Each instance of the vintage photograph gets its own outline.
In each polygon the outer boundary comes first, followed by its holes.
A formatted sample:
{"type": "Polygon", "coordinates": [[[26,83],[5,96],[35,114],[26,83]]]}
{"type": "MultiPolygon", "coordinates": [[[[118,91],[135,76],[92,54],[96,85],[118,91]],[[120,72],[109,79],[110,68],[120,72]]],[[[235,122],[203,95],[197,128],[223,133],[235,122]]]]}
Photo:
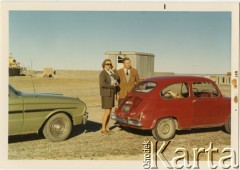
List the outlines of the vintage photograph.
{"type": "Polygon", "coordinates": [[[230,128],[229,124],[230,116],[230,59],[231,15],[227,12],[66,12],[37,11],[10,11],[10,18],[9,93],[9,135],[21,135],[9,138],[9,159],[129,159],[142,159],[141,143],[146,140],[167,140],[174,139],[173,144],[179,145],[179,142],[188,147],[198,145],[203,146],[211,141],[220,148],[230,146],[230,128]],[[30,133],[36,133],[36,135],[24,135],[30,133]]]}
{"type": "MultiPolygon", "coordinates": [[[[231,148],[231,97],[232,84],[237,85],[237,79],[233,79],[232,64],[232,13],[228,11],[139,11],[93,10],[8,10],[9,30],[8,83],[8,160],[119,160],[126,161],[133,160],[142,162],[142,168],[147,169],[157,167],[155,158],[164,159],[164,166],[169,168],[198,167],[198,163],[190,164],[189,161],[207,161],[211,169],[217,166],[226,167],[231,159],[225,157],[233,153],[225,148],[231,148]]],[[[238,167],[236,162],[232,166],[238,167]]],[[[164,9],[169,6],[164,5],[164,9]]]]}

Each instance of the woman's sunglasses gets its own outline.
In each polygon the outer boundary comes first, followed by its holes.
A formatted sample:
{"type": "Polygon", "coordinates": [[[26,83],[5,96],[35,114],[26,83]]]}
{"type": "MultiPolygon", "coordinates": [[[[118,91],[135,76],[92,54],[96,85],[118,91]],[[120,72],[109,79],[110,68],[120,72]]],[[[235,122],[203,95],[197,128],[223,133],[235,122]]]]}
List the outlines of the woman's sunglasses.
{"type": "Polygon", "coordinates": [[[110,65],[111,66],[113,64],[109,63],[104,64],[106,65],[110,65]]]}

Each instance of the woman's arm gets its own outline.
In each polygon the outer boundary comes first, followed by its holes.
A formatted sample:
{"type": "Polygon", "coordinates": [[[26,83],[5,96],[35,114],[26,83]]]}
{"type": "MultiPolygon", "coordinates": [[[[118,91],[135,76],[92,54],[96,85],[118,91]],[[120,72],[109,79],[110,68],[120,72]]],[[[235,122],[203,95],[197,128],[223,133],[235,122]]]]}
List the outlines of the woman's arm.
{"type": "Polygon", "coordinates": [[[114,79],[118,81],[120,77],[119,76],[117,71],[115,70],[113,70],[114,74],[113,75],[114,79]]]}
{"type": "Polygon", "coordinates": [[[99,76],[99,79],[100,87],[112,89],[114,88],[114,86],[109,84],[105,81],[106,77],[104,74],[104,72],[101,72],[99,76]]]}

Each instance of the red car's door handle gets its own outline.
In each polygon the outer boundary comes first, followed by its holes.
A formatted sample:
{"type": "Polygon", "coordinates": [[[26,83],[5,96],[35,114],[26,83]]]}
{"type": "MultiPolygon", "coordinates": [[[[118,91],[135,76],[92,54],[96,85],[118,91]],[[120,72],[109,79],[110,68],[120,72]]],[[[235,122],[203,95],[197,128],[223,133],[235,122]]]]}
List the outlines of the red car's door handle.
{"type": "Polygon", "coordinates": [[[192,103],[194,103],[198,100],[193,100],[192,103]]]}

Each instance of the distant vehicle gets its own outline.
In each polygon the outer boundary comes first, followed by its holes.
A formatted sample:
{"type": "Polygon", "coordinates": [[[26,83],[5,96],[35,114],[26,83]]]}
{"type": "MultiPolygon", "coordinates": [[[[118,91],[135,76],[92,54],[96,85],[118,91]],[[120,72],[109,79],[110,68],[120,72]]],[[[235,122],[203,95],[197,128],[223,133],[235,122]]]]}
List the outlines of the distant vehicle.
{"type": "Polygon", "coordinates": [[[62,141],[67,139],[71,133],[73,125],[85,124],[87,122],[88,114],[86,111],[87,108],[84,102],[77,98],[66,97],[60,94],[40,93],[30,93],[20,92],[10,85],[9,86],[9,136],[26,134],[43,132],[44,136],[51,141],[56,142],[62,141]]]}
{"type": "Polygon", "coordinates": [[[169,140],[174,137],[176,130],[199,128],[214,127],[225,126],[226,131],[230,134],[231,128],[231,118],[230,114],[231,110],[231,101],[230,97],[224,97],[215,83],[211,80],[206,78],[193,76],[164,76],[160,77],[155,77],[146,79],[138,84],[127,96],[122,104],[115,111],[115,113],[111,113],[111,118],[120,123],[120,125],[138,129],[148,130],[152,130],[152,134],[156,140],[169,140]]]}
{"type": "Polygon", "coordinates": [[[23,71],[27,69],[25,68],[20,66],[20,62],[19,64],[13,56],[12,53],[9,55],[9,76],[20,76],[23,71]]]}

